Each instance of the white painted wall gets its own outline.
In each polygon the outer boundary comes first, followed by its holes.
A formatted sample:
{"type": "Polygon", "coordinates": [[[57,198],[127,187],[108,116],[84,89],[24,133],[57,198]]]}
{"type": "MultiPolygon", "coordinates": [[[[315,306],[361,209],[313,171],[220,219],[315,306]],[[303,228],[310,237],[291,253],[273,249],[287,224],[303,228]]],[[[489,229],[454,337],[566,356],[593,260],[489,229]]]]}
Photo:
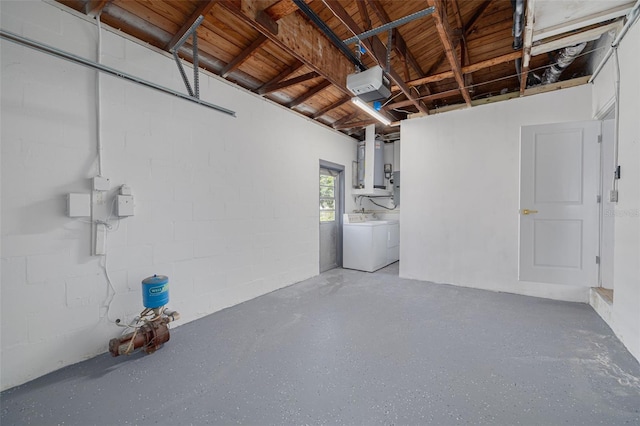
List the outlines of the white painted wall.
{"type": "MultiPolygon", "coordinates": [[[[620,81],[619,142],[619,159],[618,163],[621,167],[621,179],[619,183],[619,201],[615,206],[613,211],[615,219],[613,280],[614,296],[612,311],[612,320],[609,324],[634,356],[640,360],[640,119],[640,83],[638,79],[640,72],[640,59],[637,54],[640,49],[640,24],[636,23],[627,34],[619,47],[620,81]]],[[[612,57],[594,82],[593,89],[594,94],[592,107],[593,115],[597,114],[611,104],[614,97],[614,61],[612,57]]],[[[605,182],[605,188],[610,186],[609,182],[605,182]]]]}
{"type": "MultiPolygon", "coordinates": [[[[236,111],[239,117],[232,118],[206,108],[107,76],[103,76],[103,106],[104,173],[114,185],[129,184],[135,196],[136,216],[122,220],[108,237],[108,268],[116,293],[108,311],[111,294],[101,266],[104,259],[90,256],[90,224],[65,216],[65,193],[90,191],[90,178],[96,175],[96,119],[95,72],[2,40],[1,47],[2,186],[1,385],[2,390],[105,351],[108,340],[121,332],[109,320],[132,317],[142,309],[139,281],[155,273],[170,276],[171,307],[183,314],[181,324],[318,274],[318,178],[319,158],[344,165],[347,179],[351,177],[351,164],[355,157],[354,141],[208,75],[201,74],[201,98],[236,111]]],[[[97,36],[96,25],[44,2],[2,1],[0,11],[2,28],[94,60],[97,36]]],[[[184,92],[176,66],[169,57],[104,30],[102,61],[107,65],[184,92]]],[[[353,199],[346,196],[346,211],[354,209],[353,199]]]]}
{"type": "Polygon", "coordinates": [[[403,277],[484,289],[581,302],[588,302],[588,288],[518,281],[519,138],[521,125],[588,120],[591,116],[591,86],[584,86],[405,121],[401,128],[402,199],[400,219],[401,223],[401,252],[400,273],[403,277]]]}

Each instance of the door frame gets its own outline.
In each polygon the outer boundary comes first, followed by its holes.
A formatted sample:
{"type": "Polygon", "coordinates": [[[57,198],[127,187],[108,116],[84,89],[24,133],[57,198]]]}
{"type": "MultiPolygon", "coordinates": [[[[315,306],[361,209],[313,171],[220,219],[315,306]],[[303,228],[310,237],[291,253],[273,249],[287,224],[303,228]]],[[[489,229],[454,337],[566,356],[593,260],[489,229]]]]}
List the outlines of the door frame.
{"type": "MultiPolygon", "coordinates": [[[[345,210],[345,166],[340,164],[320,159],[318,171],[320,174],[320,169],[327,169],[338,172],[338,180],[337,184],[338,190],[338,195],[336,199],[337,206],[335,211],[337,224],[338,228],[337,233],[336,264],[340,269],[343,265],[343,217],[345,210]]],[[[318,265],[320,268],[320,248],[319,246],[318,265]]],[[[320,246],[320,237],[317,242],[320,246]]],[[[320,225],[318,221],[318,230],[320,225]]]]}
{"type": "MultiPolygon", "coordinates": [[[[524,128],[561,127],[579,125],[585,129],[590,128],[591,133],[587,133],[591,143],[598,143],[591,147],[590,153],[593,158],[596,169],[590,177],[592,188],[582,187],[582,205],[589,209],[586,203],[593,204],[593,210],[590,214],[591,226],[581,228],[592,235],[582,235],[583,240],[581,250],[583,250],[590,244],[594,255],[592,260],[585,258],[583,253],[581,260],[582,265],[590,265],[589,270],[584,266],[582,268],[586,282],[581,284],[571,283],[572,277],[568,276],[563,279],[558,279],[558,274],[554,278],[550,275],[543,279],[526,279],[522,277],[523,271],[523,211],[519,210],[518,253],[518,280],[559,284],[568,284],[592,287],[599,285],[600,270],[599,257],[601,248],[600,233],[600,210],[603,203],[598,203],[598,198],[601,191],[601,182],[602,176],[600,168],[601,160],[601,155],[602,121],[593,119],[569,122],[545,123],[530,125],[521,125],[520,130],[520,140],[519,203],[519,209],[533,208],[537,208],[534,203],[523,203],[524,150],[524,128]],[[584,243],[584,237],[592,237],[591,243],[584,243]],[[587,191],[593,191],[592,195],[587,191]]],[[[585,156],[583,151],[582,166],[584,172],[585,168],[585,156]]],[[[538,213],[535,209],[532,213],[538,213]]],[[[586,184],[583,179],[582,185],[586,184]]]]}

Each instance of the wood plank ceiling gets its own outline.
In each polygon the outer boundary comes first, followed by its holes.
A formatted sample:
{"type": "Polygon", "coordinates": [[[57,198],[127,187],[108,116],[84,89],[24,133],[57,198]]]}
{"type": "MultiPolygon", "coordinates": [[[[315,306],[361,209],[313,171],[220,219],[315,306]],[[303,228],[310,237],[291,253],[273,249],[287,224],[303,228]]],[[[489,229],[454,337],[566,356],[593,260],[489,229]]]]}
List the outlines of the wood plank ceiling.
{"type": "MultiPolygon", "coordinates": [[[[333,128],[357,136],[364,126],[376,121],[349,102],[352,95],[346,87],[346,75],[356,72],[354,65],[298,7],[293,0],[57,0],[62,4],[90,16],[99,15],[103,23],[162,50],[170,51],[201,14],[205,18],[197,29],[199,66],[232,82],[333,128]]],[[[471,106],[473,101],[507,93],[517,93],[526,87],[526,81],[521,85],[514,62],[523,57],[523,49],[514,50],[512,32],[514,11],[511,0],[303,0],[341,40],[404,17],[431,6],[435,7],[434,13],[393,29],[390,52],[387,51],[388,32],[363,40],[362,63],[368,68],[377,64],[386,67],[388,53],[390,57],[389,75],[393,84],[391,97],[384,104],[382,112],[396,122],[414,113],[430,114],[448,106],[460,104],[471,106]]],[[[587,55],[583,55],[562,74],[562,80],[588,74],[587,55]]],[[[552,63],[553,55],[546,53],[531,57],[525,72],[531,73],[552,63]]],[[[190,37],[177,53],[181,58],[192,62],[192,42],[190,37]]],[[[525,46],[527,55],[532,46],[525,46]]],[[[392,127],[386,131],[398,131],[392,127]]]]}

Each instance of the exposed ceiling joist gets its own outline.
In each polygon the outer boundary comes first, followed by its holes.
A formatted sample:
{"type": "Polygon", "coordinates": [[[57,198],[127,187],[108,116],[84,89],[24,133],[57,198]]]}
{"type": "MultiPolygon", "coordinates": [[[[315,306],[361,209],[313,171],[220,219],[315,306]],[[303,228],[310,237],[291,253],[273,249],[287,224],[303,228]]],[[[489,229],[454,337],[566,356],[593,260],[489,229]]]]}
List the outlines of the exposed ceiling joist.
{"type": "MultiPolygon", "coordinates": [[[[488,7],[491,4],[492,0],[485,0],[478,8],[473,15],[469,21],[464,26],[463,30],[465,37],[469,35],[472,31],[474,27],[478,20],[482,15],[488,7]]],[[[447,58],[444,50],[438,58],[434,63],[429,69],[425,75],[430,75],[434,73],[447,58]]],[[[456,47],[459,41],[457,38],[454,42],[456,47]]]]}
{"type": "Polygon", "coordinates": [[[339,130],[345,130],[357,128],[362,128],[372,124],[376,124],[379,123],[375,120],[367,119],[369,120],[363,120],[355,122],[342,124],[335,126],[334,125],[334,129],[339,130]]]}
{"type": "MultiPolygon", "coordinates": [[[[264,13],[269,16],[272,20],[276,22],[285,17],[297,11],[299,9],[292,0],[280,0],[265,9],[264,8],[264,13]]],[[[308,3],[312,0],[304,0],[308,3]]]]}
{"type": "Polygon", "coordinates": [[[435,12],[432,15],[436,25],[436,29],[443,45],[447,58],[452,69],[453,75],[458,85],[464,99],[467,105],[471,107],[471,98],[468,89],[466,88],[459,58],[457,56],[454,44],[452,38],[452,31],[449,24],[446,9],[446,3],[442,0],[427,0],[428,4],[436,8],[435,12]]]}
{"type": "MultiPolygon", "coordinates": [[[[354,35],[362,33],[362,30],[356,22],[351,17],[337,0],[323,0],[323,2],[342,22],[354,35]]],[[[373,37],[363,42],[367,49],[367,53],[377,62],[384,67],[385,63],[387,49],[377,37],[373,37]]],[[[402,91],[409,100],[414,100],[414,104],[420,112],[428,113],[428,110],[423,103],[415,99],[409,87],[405,84],[403,79],[391,67],[388,73],[390,77],[402,91]]]]}
{"type": "Polygon", "coordinates": [[[371,29],[372,26],[370,18],[367,9],[366,3],[363,1],[357,1],[356,3],[358,7],[360,18],[363,23],[365,31],[371,29]]]}
{"type": "Polygon", "coordinates": [[[235,58],[230,62],[222,69],[220,73],[221,77],[225,78],[232,72],[238,68],[252,56],[256,50],[262,46],[268,39],[264,35],[260,34],[256,40],[255,40],[235,58]]]}
{"type": "MultiPolygon", "coordinates": [[[[406,58],[407,63],[413,68],[420,77],[425,76],[424,72],[411,52],[406,46],[406,42],[398,30],[399,29],[395,29],[395,33],[397,52],[406,58]]],[[[367,0],[371,7],[379,18],[383,25],[392,21],[384,9],[380,1],[381,0],[367,0]]]]}
{"type": "Polygon", "coordinates": [[[292,101],[287,105],[289,108],[293,108],[305,102],[314,96],[321,91],[325,89],[332,84],[326,80],[311,89],[301,96],[292,101]]]}
{"type": "Polygon", "coordinates": [[[344,124],[349,122],[351,121],[357,117],[365,114],[365,113],[359,110],[357,110],[345,116],[340,119],[336,120],[332,125],[334,129],[336,129],[344,124]]]}
{"type": "Polygon", "coordinates": [[[322,34],[317,30],[315,26],[298,14],[291,14],[285,19],[281,19],[278,24],[278,33],[274,34],[271,30],[257,20],[257,16],[262,10],[258,9],[259,2],[247,0],[240,0],[239,8],[235,3],[222,0],[220,4],[243,22],[264,35],[272,42],[289,55],[294,57],[329,81],[346,94],[351,94],[346,87],[346,75],[352,72],[353,67],[350,61],[322,34]],[[301,39],[309,40],[309,43],[297,43],[301,39]]]}
{"type": "Polygon", "coordinates": [[[270,85],[272,85],[284,80],[285,79],[294,74],[299,70],[305,66],[305,65],[298,60],[297,60],[281,72],[273,78],[264,84],[258,89],[258,94],[262,90],[270,85]]]}
{"type": "Polygon", "coordinates": [[[311,116],[312,119],[316,119],[324,115],[330,111],[335,109],[343,105],[352,99],[350,97],[346,97],[339,100],[339,101],[335,102],[316,112],[311,116]]]}
{"type": "MultiPolygon", "coordinates": [[[[521,57],[522,53],[520,51],[516,51],[498,57],[492,58],[462,67],[461,70],[463,74],[472,73],[492,66],[511,61],[521,57]]],[[[423,84],[431,83],[454,77],[453,71],[446,71],[443,72],[407,82],[407,85],[412,86],[417,86],[423,84]]],[[[397,90],[396,86],[391,89],[397,90]]]]}
{"type": "Polygon", "coordinates": [[[297,85],[315,78],[319,77],[318,73],[314,71],[293,78],[268,85],[264,86],[258,90],[258,94],[262,95],[282,90],[289,87],[297,85]]]}
{"type": "MultiPolygon", "coordinates": [[[[426,101],[431,101],[440,99],[456,95],[460,93],[459,89],[455,89],[446,91],[420,97],[421,100],[426,101]]],[[[405,100],[394,103],[389,104],[384,108],[388,110],[393,110],[393,109],[405,107],[411,105],[410,101],[405,100]]]]}

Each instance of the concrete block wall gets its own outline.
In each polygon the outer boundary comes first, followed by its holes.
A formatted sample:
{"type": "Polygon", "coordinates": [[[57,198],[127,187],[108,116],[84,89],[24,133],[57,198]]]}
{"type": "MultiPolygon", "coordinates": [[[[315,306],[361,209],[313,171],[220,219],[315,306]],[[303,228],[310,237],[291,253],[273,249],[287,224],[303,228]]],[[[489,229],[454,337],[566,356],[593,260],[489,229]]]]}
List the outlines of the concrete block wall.
{"type": "MultiPolygon", "coordinates": [[[[107,257],[91,256],[91,226],[88,219],[67,218],[65,197],[68,192],[91,192],[90,178],[97,174],[96,99],[96,72],[3,40],[1,44],[2,241],[1,248],[1,389],[5,389],[105,351],[108,340],[122,331],[111,323],[117,318],[130,319],[142,310],[140,280],[155,273],[170,276],[171,307],[182,313],[181,324],[318,274],[318,171],[320,159],[344,165],[349,178],[356,145],[352,139],[331,131],[209,75],[201,73],[201,98],[237,112],[237,119],[109,76],[101,76],[102,106],[103,175],[111,179],[112,190],[95,198],[94,214],[106,220],[119,184],[130,185],[135,199],[135,216],[111,221],[112,229],[107,235],[107,257]],[[104,264],[113,285],[107,283],[104,264]]],[[[96,59],[97,25],[46,2],[3,1],[0,7],[1,28],[90,59],[96,59]]],[[[176,65],[170,57],[103,29],[103,64],[184,92],[176,65]]],[[[347,196],[347,212],[355,207],[347,196]]]]}

